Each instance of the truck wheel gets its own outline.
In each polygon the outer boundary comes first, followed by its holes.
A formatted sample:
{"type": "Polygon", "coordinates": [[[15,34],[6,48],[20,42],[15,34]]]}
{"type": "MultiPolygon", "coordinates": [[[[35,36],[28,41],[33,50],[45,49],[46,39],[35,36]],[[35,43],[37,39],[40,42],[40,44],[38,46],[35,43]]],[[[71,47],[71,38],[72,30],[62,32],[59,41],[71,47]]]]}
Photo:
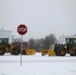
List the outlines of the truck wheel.
{"type": "Polygon", "coordinates": [[[73,53],[70,53],[70,56],[76,56],[76,48],[73,53]]]}
{"type": "Polygon", "coordinates": [[[58,51],[58,55],[61,56],[65,56],[66,54],[66,50],[65,49],[61,49],[58,51]]]}
{"type": "Polygon", "coordinates": [[[20,51],[18,48],[14,48],[13,51],[14,56],[15,55],[19,55],[20,51]]]}
{"type": "Polygon", "coordinates": [[[9,52],[13,55],[14,54],[13,51],[9,52]]]}
{"type": "Polygon", "coordinates": [[[43,57],[45,54],[42,54],[43,57]]]}
{"type": "Polygon", "coordinates": [[[58,55],[58,50],[60,49],[55,49],[54,51],[56,55],[57,57],[58,55]]]}
{"type": "Polygon", "coordinates": [[[4,49],[0,49],[0,55],[4,55],[5,54],[5,50],[4,49]]]}
{"type": "Polygon", "coordinates": [[[76,48],[74,51],[74,55],[76,56],[76,48]]]}
{"type": "Polygon", "coordinates": [[[74,56],[74,54],[70,53],[70,56],[74,56]]]}
{"type": "Polygon", "coordinates": [[[51,56],[50,53],[49,56],[51,56]]]}
{"type": "Polygon", "coordinates": [[[22,52],[22,55],[26,55],[26,51],[24,49],[22,52]]]}

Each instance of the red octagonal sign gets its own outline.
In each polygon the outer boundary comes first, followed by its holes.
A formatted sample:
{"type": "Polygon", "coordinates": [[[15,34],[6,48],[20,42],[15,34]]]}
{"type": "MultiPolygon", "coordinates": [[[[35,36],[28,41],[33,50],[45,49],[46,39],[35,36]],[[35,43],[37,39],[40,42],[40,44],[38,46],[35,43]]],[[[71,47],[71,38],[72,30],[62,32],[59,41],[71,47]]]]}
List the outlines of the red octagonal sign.
{"type": "Polygon", "coordinates": [[[23,34],[27,33],[27,28],[24,24],[20,24],[17,28],[17,32],[21,35],[25,35],[23,34]]]}

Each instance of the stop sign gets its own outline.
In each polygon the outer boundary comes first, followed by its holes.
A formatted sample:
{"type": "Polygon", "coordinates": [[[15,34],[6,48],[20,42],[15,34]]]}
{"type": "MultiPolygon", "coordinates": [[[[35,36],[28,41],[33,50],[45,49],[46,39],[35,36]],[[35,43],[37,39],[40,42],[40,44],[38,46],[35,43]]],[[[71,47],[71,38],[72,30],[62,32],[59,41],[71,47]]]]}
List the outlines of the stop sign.
{"type": "Polygon", "coordinates": [[[17,32],[21,35],[25,35],[23,34],[27,33],[27,28],[24,24],[20,24],[17,28],[17,32]]]}

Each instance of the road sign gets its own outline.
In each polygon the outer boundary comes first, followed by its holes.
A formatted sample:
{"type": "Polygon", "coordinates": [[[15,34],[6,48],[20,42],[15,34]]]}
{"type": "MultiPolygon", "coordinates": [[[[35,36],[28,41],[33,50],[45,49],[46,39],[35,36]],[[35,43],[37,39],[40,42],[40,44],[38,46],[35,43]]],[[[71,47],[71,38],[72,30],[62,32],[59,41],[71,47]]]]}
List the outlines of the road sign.
{"type": "Polygon", "coordinates": [[[21,35],[23,35],[27,33],[27,28],[24,24],[20,24],[17,28],[17,32],[21,35]]]}
{"type": "Polygon", "coordinates": [[[20,24],[17,28],[17,32],[21,35],[21,53],[20,62],[21,67],[22,65],[22,45],[23,35],[27,33],[27,28],[24,24],[20,24]]]}

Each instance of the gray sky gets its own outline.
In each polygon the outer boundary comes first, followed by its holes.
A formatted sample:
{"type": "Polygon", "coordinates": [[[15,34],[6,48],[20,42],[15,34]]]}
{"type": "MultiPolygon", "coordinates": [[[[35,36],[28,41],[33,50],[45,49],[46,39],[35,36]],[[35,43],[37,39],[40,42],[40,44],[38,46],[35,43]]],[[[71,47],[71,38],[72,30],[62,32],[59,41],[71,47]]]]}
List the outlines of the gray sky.
{"type": "Polygon", "coordinates": [[[17,26],[21,24],[25,24],[28,28],[28,30],[27,34],[24,35],[24,38],[27,40],[32,37],[36,39],[39,38],[46,37],[44,36],[51,34],[49,33],[55,34],[57,38],[63,34],[67,36],[67,35],[71,35],[76,34],[76,0],[0,0],[0,28],[1,30],[3,26],[4,28],[4,30],[10,30],[13,32],[11,33],[17,36],[17,37],[21,37],[20,36],[17,32],[17,26]]]}

